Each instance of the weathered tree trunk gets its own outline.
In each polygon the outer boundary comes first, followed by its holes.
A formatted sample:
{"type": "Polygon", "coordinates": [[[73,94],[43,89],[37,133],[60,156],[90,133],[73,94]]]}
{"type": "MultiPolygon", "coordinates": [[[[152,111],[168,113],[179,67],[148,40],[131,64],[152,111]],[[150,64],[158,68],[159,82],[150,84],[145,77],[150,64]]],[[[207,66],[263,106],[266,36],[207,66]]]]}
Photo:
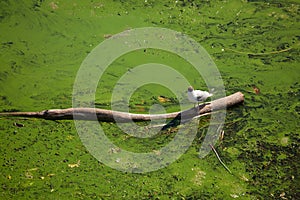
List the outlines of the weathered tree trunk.
{"type": "Polygon", "coordinates": [[[0,116],[8,116],[27,117],[44,118],[42,119],[53,120],[73,119],[80,120],[95,120],[108,122],[112,122],[116,121],[121,122],[140,121],[148,121],[158,119],[169,119],[177,117],[181,115],[185,117],[185,119],[194,117],[200,115],[227,108],[240,103],[244,101],[244,96],[240,91],[231,95],[213,101],[207,104],[203,104],[197,107],[182,111],[178,112],[169,113],[163,114],[137,114],[115,111],[102,109],[92,108],[78,108],[56,109],[46,110],[39,112],[8,112],[0,113],[0,116]]]}

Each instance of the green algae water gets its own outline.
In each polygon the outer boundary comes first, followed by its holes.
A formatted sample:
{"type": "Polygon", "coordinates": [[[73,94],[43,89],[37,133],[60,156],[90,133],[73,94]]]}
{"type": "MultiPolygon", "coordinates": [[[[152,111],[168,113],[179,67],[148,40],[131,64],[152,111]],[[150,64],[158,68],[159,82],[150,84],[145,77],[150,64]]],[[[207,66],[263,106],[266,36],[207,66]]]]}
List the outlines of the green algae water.
{"type": "MultiPolygon", "coordinates": [[[[222,76],[227,95],[241,90],[245,96],[244,104],[228,109],[224,129],[224,134],[215,147],[226,166],[231,170],[231,174],[220,164],[213,152],[201,160],[198,156],[199,148],[207,130],[210,117],[201,118],[197,135],[188,151],[167,167],[150,173],[138,174],[125,173],[112,169],[98,161],[86,150],[77,133],[73,121],[50,121],[38,119],[0,117],[1,138],[0,143],[0,195],[1,199],[295,199],[299,198],[299,152],[300,78],[299,49],[300,25],[299,20],[300,2],[296,0],[278,1],[242,0],[156,1],[152,0],[140,1],[68,1],[11,1],[0,1],[0,111],[39,111],[49,109],[72,107],[72,97],[73,85],[77,72],[83,60],[97,45],[112,35],[130,29],[142,27],[156,27],[167,28],[184,33],[195,40],[205,48],[216,64],[222,76]]],[[[153,62],[162,63],[179,70],[194,86],[205,88],[204,81],[198,79],[191,67],[182,59],[169,53],[153,49],[147,49],[130,53],[119,58],[109,67],[99,84],[95,98],[95,105],[100,108],[110,109],[111,91],[121,75],[139,64],[153,62]]],[[[150,84],[138,89],[130,98],[130,113],[147,113],[153,103],[160,103],[168,113],[179,110],[178,101],[168,88],[150,84]]],[[[151,139],[144,139],[139,144],[139,139],[126,135],[113,123],[100,123],[107,135],[116,145],[131,151],[142,152],[155,150],[167,144],[176,135],[176,128],[167,130],[151,139]]],[[[193,106],[187,102],[186,107],[193,106]]]]}

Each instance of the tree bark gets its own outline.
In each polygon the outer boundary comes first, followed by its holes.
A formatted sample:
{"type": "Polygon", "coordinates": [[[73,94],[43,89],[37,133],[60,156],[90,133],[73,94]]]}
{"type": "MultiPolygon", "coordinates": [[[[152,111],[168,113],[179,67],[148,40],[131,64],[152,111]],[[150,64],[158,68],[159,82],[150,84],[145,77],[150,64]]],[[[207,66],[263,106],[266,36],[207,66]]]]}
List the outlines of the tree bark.
{"type": "Polygon", "coordinates": [[[241,92],[237,92],[233,94],[213,101],[209,103],[202,104],[198,106],[184,111],[162,114],[137,114],[115,111],[103,109],[93,108],[78,108],[56,109],[46,110],[38,112],[8,112],[0,113],[0,116],[7,116],[28,117],[41,118],[49,120],[68,120],[72,119],[81,120],[95,120],[107,122],[113,122],[117,121],[119,122],[142,121],[148,121],[158,119],[168,119],[175,118],[183,115],[185,119],[192,118],[196,116],[227,108],[243,102],[244,100],[244,96],[241,92]]]}

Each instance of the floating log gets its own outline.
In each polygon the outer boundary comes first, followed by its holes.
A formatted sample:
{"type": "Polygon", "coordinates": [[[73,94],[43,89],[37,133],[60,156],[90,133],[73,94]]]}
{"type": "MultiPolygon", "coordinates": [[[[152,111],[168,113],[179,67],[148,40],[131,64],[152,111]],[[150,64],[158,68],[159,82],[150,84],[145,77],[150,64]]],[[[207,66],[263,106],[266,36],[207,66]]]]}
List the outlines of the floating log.
{"type": "Polygon", "coordinates": [[[155,120],[162,119],[167,119],[178,118],[178,116],[184,116],[185,119],[192,118],[201,115],[230,107],[243,102],[244,100],[244,96],[241,92],[237,92],[233,94],[213,101],[209,103],[202,104],[196,107],[186,110],[182,111],[163,114],[138,114],[122,112],[103,109],[93,108],[78,108],[56,109],[46,110],[38,112],[6,112],[0,113],[0,116],[29,117],[46,119],[47,120],[69,120],[73,119],[80,120],[96,120],[106,122],[116,122],[145,121],[155,120]]]}

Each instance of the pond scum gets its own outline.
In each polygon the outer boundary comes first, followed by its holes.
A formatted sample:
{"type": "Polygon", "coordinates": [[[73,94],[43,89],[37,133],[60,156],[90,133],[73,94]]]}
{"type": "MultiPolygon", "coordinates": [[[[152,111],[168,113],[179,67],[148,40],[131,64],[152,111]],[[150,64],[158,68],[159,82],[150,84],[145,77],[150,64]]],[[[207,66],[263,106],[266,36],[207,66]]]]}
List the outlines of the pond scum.
{"type": "MultiPolygon", "coordinates": [[[[73,121],[50,121],[38,119],[14,118],[0,118],[1,139],[0,144],[1,157],[0,162],[0,199],[295,199],[299,198],[299,139],[300,90],[299,39],[299,1],[226,0],[200,1],[184,0],[107,1],[58,1],[38,0],[19,1],[7,0],[0,2],[0,39],[1,43],[0,64],[0,111],[36,111],[55,108],[67,108],[72,106],[72,86],[81,63],[91,50],[102,41],[114,34],[133,28],[150,26],[169,28],[186,34],[201,44],[212,57],[221,72],[227,94],[241,91],[246,95],[244,104],[228,110],[222,137],[214,147],[222,160],[233,174],[228,173],[212,152],[203,159],[199,159],[198,151],[207,130],[209,117],[201,118],[197,135],[191,147],[178,160],[167,167],[153,172],[141,174],[124,173],[110,168],[99,162],[86,150],[77,134],[73,121]]],[[[158,50],[150,49],[130,53],[119,58],[110,66],[99,84],[96,97],[96,106],[109,109],[112,88],[122,74],[132,67],[144,63],[153,62],[162,63],[177,69],[183,74],[196,86],[205,87],[203,80],[198,80],[188,63],[172,54],[158,50]]],[[[176,129],[170,129],[150,139],[137,139],[124,134],[114,123],[100,123],[108,136],[117,146],[135,152],[155,151],[169,142],[176,133],[176,129]]],[[[177,100],[167,88],[149,84],[138,89],[130,100],[130,108],[132,112],[147,112],[153,103],[159,103],[169,112],[178,110],[177,100]]]]}

